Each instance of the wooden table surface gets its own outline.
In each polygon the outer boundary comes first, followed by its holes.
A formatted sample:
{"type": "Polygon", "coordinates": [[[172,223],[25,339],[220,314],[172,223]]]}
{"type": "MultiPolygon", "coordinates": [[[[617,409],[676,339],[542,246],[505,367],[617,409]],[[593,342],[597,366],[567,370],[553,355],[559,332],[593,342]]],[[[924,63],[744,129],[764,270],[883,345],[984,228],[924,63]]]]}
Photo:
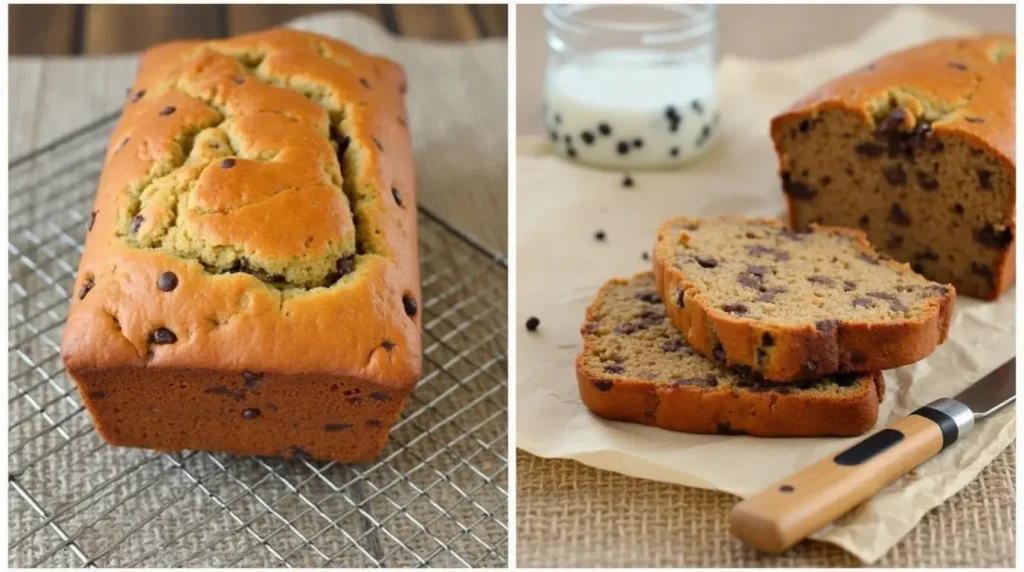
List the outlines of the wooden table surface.
{"type": "Polygon", "coordinates": [[[352,10],[372,17],[396,35],[437,40],[468,40],[486,37],[507,37],[507,5],[301,5],[123,5],[10,5],[9,10],[9,55],[89,55],[134,52],[156,43],[181,38],[212,38],[230,36],[276,26],[294,18],[323,11],[352,10]]]}

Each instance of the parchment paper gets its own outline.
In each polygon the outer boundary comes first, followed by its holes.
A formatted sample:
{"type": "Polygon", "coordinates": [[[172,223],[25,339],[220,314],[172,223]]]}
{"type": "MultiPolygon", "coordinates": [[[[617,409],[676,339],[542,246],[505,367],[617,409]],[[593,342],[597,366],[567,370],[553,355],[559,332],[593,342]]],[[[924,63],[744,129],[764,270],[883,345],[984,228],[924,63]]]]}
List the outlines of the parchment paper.
{"type": "MultiPolygon", "coordinates": [[[[854,68],[882,54],[935,37],[976,32],[965,25],[911,7],[896,12],[853,44],[784,62],[764,63],[725,58],[718,68],[723,132],[717,148],[699,163],[671,173],[633,173],[634,188],[621,187],[622,174],[578,167],[556,158],[545,141],[525,138],[518,143],[517,316],[517,446],[537,456],[573,459],[592,466],[637,477],[718,490],[748,497],[787,475],[849,445],[857,439],[777,439],[687,435],[644,426],[605,421],[588,414],[577,394],[573,361],[581,345],[578,331],[585,309],[599,286],[612,276],[628,276],[651,267],[640,255],[652,247],[657,222],[674,214],[713,215],[729,213],[776,216],[784,210],[767,126],[771,116],[825,79],[854,68]],[[529,335],[521,326],[530,315],[541,318],[539,332],[529,335]],[[605,242],[594,241],[592,234],[599,229],[607,233],[605,242]]],[[[890,486],[868,502],[812,538],[835,543],[868,563],[876,561],[916,524],[924,514],[970,482],[1014,438],[1015,418],[1012,408],[980,423],[969,437],[890,486]]],[[[995,304],[958,297],[949,340],[924,362],[886,372],[887,395],[880,413],[879,428],[937,397],[954,395],[1014,355],[1014,287],[995,304]]]]}

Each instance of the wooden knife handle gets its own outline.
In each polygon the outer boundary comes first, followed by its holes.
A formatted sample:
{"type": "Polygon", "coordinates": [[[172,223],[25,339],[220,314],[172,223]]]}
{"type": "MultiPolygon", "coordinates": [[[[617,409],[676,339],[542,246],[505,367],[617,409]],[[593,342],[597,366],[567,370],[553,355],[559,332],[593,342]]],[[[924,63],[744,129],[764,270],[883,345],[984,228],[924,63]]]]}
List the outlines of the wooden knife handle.
{"type": "MultiPolygon", "coordinates": [[[[948,425],[933,419],[926,407],[863,440],[847,450],[814,464],[735,506],[731,514],[731,531],[739,539],[765,552],[776,553],[782,552],[863,502],[887,485],[938,453],[951,442],[948,425]]],[[[956,430],[954,426],[952,440],[956,440],[956,430]]]]}

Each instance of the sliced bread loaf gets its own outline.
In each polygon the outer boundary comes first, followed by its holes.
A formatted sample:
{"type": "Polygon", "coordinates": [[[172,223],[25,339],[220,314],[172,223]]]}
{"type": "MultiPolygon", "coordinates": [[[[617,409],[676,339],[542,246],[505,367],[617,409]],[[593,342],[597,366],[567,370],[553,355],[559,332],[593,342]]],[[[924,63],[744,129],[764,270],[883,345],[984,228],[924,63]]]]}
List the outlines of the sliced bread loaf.
{"type": "Polygon", "coordinates": [[[726,369],[701,356],[685,340],[666,315],[666,309],[656,291],[654,275],[648,272],[629,279],[613,279],[603,286],[588,309],[581,330],[585,346],[575,362],[581,400],[593,413],[608,419],[645,424],[683,432],[732,434],[739,433],[761,436],[844,436],[861,434],[874,426],[885,387],[880,373],[844,374],[791,384],[774,384],[726,369]]]}
{"type": "Polygon", "coordinates": [[[875,253],[859,230],[812,226],[808,232],[791,232],[780,221],[734,217],[699,219],[681,217],[664,222],[659,229],[655,253],[655,269],[659,293],[665,301],[669,317],[695,349],[717,362],[747,368],[769,380],[783,382],[810,379],[839,372],[873,372],[913,363],[929,355],[947,336],[955,295],[955,288],[929,281],[902,264],[875,253]]]}

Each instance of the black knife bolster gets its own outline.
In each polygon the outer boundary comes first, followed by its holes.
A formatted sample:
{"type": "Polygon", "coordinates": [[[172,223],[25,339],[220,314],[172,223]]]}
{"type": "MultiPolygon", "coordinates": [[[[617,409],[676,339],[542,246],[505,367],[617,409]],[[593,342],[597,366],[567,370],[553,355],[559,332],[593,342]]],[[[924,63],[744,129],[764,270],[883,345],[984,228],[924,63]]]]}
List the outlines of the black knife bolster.
{"type": "Polygon", "coordinates": [[[912,414],[927,418],[935,423],[939,428],[942,433],[943,439],[942,450],[956,442],[959,436],[959,430],[956,421],[948,414],[926,405],[914,411],[912,414]]]}

